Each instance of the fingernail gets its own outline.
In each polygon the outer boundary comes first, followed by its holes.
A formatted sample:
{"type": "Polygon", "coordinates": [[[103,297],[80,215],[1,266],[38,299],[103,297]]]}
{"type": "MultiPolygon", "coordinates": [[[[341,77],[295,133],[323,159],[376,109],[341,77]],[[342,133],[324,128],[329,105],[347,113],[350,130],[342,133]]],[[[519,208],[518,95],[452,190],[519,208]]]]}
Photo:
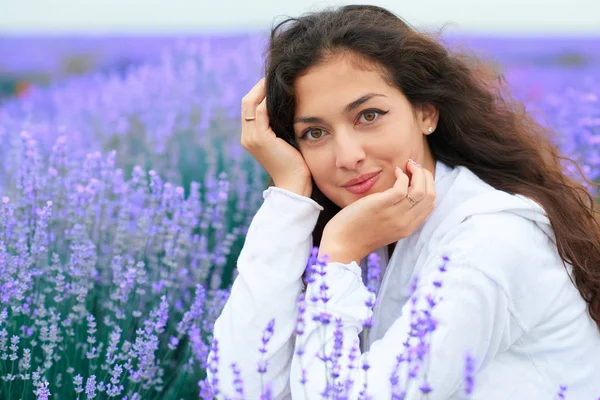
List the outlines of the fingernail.
{"type": "Polygon", "coordinates": [[[413,160],[411,159],[409,159],[409,163],[410,162],[417,166],[417,167],[422,168],[422,166],[413,160]]]}

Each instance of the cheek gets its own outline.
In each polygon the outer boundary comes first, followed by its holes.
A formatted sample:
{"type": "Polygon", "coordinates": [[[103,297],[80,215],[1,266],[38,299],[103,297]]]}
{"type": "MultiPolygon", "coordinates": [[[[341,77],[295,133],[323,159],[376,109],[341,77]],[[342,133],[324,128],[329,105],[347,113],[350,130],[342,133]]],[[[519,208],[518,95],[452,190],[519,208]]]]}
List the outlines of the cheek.
{"type": "Polygon", "coordinates": [[[317,184],[324,183],[327,178],[330,174],[331,169],[328,166],[329,160],[320,153],[324,153],[315,149],[301,149],[302,155],[306,163],[313,178],[317,184]]]}
{"type": "Polygon", "coordinates": [[[399,123],[387,129],[377,136],[380,138],[371,146],[373,153],[376,153],[381,159],[393,160],[404,156],[409,157],[417,150],[420,145],[419,141],[422,136],[417,132],[412,124],[401,124],[399,123]]]}
{"type": "Polygon", "coordinates": [[[406,151],[410,147],[410,143],[406,134],[400,130],[394,129],[390,129],[383,132],[379,132],[375,137],[375,139],[370,142],[368,146],[369,154],[372,158],[378,159],[382,161],[386,160],[390,161],[406,151]]]}

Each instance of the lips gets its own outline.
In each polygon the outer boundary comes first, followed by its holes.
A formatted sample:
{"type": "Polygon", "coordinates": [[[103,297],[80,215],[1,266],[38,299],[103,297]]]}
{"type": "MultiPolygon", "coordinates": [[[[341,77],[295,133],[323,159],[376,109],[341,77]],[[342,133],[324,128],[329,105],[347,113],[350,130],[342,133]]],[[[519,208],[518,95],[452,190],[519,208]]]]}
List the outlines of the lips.
{"type": "Polygon", "coordinates": [[[381,171],[374,174],[376,175],[371,174],[367,174],[359,176],[355,180],[363,179],[366,176],[370,176],[369,178],[361,182],[351,185],[345,187],[346,190],[355,195],[362,195],[370,191],[377,182],[381,175],[381,171]]]}
{"type": "Polygon", "coordinates": [[[363,182],[375,176],[380,173],[380,171],[376,171],[374,172],[360,175],[357,177],[351,179],[345,183],[344,182],[343,187],[346,187],[355,185],[363,182]]]}

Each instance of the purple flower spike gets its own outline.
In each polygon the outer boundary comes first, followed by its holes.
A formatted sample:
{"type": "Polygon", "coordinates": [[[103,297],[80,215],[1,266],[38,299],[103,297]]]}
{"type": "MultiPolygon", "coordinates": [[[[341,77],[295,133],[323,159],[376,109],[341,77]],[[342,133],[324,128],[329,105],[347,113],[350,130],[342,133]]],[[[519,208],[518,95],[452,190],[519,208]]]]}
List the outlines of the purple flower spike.
{"type": "Polygon", "coordinates": [[[427,382],[424,382],[419,389],[423,394],[427,394],[431,392],[433,390],[427,382]]]}
{"type": "Polygon", "coordinates": [[[241,372],[239,368],[235,362],[234,361],[231,365],[231,370],[232,368],[234,378],[232,383],[233,383],[234,390],[239,394],[241,398],[244,398],[244,389],[243,380],[241,376],[241,372]]]}
{"type": "Polygon", "coordinates": [[[465,394],[469,396],[473,393],[474,385],[475,363],[475,359],[470,355],[472,354],[467,354],[465,361],[464,377],[465,379],[465,394]]]}
{"type": "Polygon", "coordinates": [[[198,386],[200,387],[199,396],[200,399],[211,399],[215,396],[213,392],[210,383],[208,382],[208,378],[198,382],[198,386]]]}
{"type": "Polygon", "coordinates": [[[339,363],[342,355],[343,341],[343,325],[342,318],[337,317],[335,321],[336,328],[334,332],[334,342],[332,360],[332,377],[336,380],[339,376],[339,371],[340,367],[339,363]]]}
{"type": "Polygon", "coordinates": [[[414,276],[411,282],[410,289],[410,295],[412,296],[416,291],[418,286],[419,280],[417,276],[414,276]]]}
{"type": "Polygon", "coordinates": [[[50,392],[48,388],[47,388],[49,384],[47,381],[44,381],[34,393],[37,397],[38,400],[48,400],[49,397],[51,393],[50,392]]]}
{"type": "Polygon", "coordinates": [[[368,255],[367,264],[367,289],[373,293],[377,293],[379,284],[381,268],[380,270],[380,259],[377,253],[372,253],[368,255]]]}
{"type": "Polygon", "coordinates": [[[446,272],[447,270],[447,265],[450,260],[451,259],[447,256],[445,254],[442,258],[443,263],[442,264],[439,268],[439,271],[442,272],[446,272]]]}
{"type": "Polygon", "coordinates": [[[301,293],[298,298],[297,300],[298,310],[298,315],[297,319],[296,328],[295,329],[296,335],[300,336],[304,334],[305,324],[304,316],[306,309],[306,301],[304,293],[301,293]]]}
{"type": "Polygon", "coordinates": [[[302,373],[300,383],[303,385],[305,385],[307,381],[307,374],[305,369],[302,369],[302,373]]]}
{"type": "Polygon", "coordinates": [[[265,388],[264,387],[263,392],[260,397],[260,400],[272,400],[273,397],[272,392],[271,385],[269,384],[267,384],[265,388]]]}
{"type": "Polygon", "coordinates": [[[266,346],[269,342],[274,332],[274,328],[275,320],[273,319],[271,320],[270,320],[267,326],[263,332],[262,343],[262,347],[258,350],[264,355],[267,351],[266,346]]]}
{"type": "Polygon", "coordinates": [[[211,353],[212,357],[209,361],[208,370],[212,373],[212,378],[210,383],[212,390],[214,396],[218,396],[220,392],[218,388],[219,386],[218,374],[219,356],[218,340],[214,337],[211,344],[211,353]]]}
{"type": "Polygon", "coordinates": [[[316,278],[315,276],[316,268],[315,268],[318,262],[318,251],[319,251],[318,247],[312,247],[310,255],[306,267],[306,272],[304,278],[304,284],[307,285],[314,282],[316,278]]]}
{"type": "Polygon", "coordinates": [[[566,396],[565,394],[567,390],[567,386],[563,385],[561,385],[557,394],[557,398],[562,400],[566,398],[566,396]]]}
{"type": "Polygon", "coordinates": [[[258,349],[262,355],[260,360],[258,361],[258,365],[257,372],[261,374],[266,374],[268,365],[268,360],[265,360],[264,357],[267,351],[267,345],[272,337],[274,332],[274,328],[275,320],[273,319],[269,321],[267,326],[263,332],[262,343],[262,347],[258,349]]]}
{"type": "Polygon", "coordinates": [[[332,316],[330,313],[322,312],[321,313],[317,315],[313,315],[313,321],[318,322],[319,322],[324,325],[328,325],[331,321],[332,316]]]}
{"type": "Polygon", "coordinates": [[[86,386],[85,391],[88,399],[92,399],[92,398],[96,397],[96,392],[97,388],[96,381],[96,377],[95,375],[91,375],[87,380],[86,382],[86,386]]]}

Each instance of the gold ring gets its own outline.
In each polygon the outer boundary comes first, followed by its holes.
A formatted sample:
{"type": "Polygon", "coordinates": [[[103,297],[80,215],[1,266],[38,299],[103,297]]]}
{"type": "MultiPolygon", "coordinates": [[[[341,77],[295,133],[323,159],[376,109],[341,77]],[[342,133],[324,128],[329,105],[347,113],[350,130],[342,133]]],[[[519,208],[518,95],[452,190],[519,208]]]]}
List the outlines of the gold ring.
{"type": "Polygon", "coordinates": [[[255,120],[255,117],[253,116],[249,116],[251,117],[245,117],[243,118],[247,121],[251,121],[255,120]]]}
{"type": "Polygon", "coordinates": [[[412,207],[417,204],[417,201],[411,197],[411,196],[407,194],[406,199],[411,203],[411,207],[412,207]]]}

